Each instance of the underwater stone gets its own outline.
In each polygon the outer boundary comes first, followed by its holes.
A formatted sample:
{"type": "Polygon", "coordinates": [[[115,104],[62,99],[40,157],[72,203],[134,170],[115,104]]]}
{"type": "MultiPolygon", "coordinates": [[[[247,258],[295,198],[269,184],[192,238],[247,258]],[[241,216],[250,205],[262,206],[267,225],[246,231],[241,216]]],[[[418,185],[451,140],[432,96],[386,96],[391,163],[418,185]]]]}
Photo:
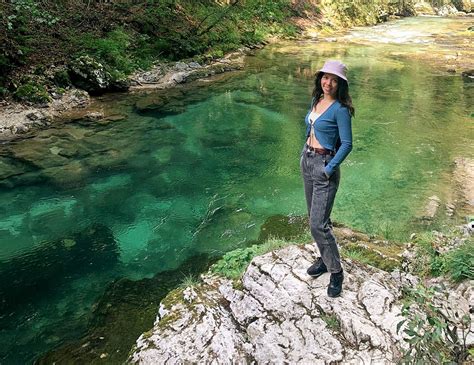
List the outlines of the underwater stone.
{"type": "Polygon", "coordinates": [[[90,326],[85,336],[75,342],[69,343],[49,352],[36,360],[37,364],[68,363],[88,364],[97,362],[100,353],[108,353],[107,361],[111,364],[123,364],[129,354],[129,350],[133,345],[140,334],[152,327],[160,303],[168,293],[179,285],[186,275],[197,275],[207,269],[212,262],[211,258],[206,255],[196,255],[189,258],[176,269],[158,273],[152,278],[147,278],[139,280],[120,279],[111,283],[100,300],[95,305],[91,317],[90,326]]]}

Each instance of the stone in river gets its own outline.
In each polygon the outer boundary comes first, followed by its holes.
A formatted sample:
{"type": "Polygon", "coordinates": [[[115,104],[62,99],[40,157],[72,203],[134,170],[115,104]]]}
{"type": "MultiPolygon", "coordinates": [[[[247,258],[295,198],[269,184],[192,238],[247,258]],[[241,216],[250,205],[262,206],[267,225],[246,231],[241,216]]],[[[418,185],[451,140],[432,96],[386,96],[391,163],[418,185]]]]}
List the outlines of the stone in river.
{"type": "Polygon", "coordinates": [[[84,337],[74,342],[70,342],[45,354],[35,362],[39,365],[56,363],[61,364],[66,363],[88,364],[97,362],[100,354],[108,353],[107,362],[111,364],[122,364],[127,358],[130,349],[138,336],[152,326],[159,303],[167,294],[181,283],[185,275],[197,275],[207,269],[210,263],[210,258],[205,255],[195,255],[188,259],[176,269],[158,273],[152,278],[147,278],[139,280],[121,279],[115,281],[109,285],[104,294],[94,306],[94,310],[91,316],[90,326],[84,337]]]}
{"type": "Polygon", "coordinates": [[[401,319],[399,299],[402,293],[389,274],[378,270],[357,265],[351,262],[345,262],[346,278],[343,295],[335,300],[327,297],[326,291],[329,273],[315,281],[304,272],[314,259],[313,247],[307,246],[289,246],[289,247],[254,258],[236,289],[230,280],[206,276],[203,284],[189,289],[175,291],[162,301],[153,329],[139,338],[129,361],[133,363],[147,364],[167,362],[186,363],[215,361],[220,364],[230,358],[236,363],[247,363],[250,358],[257,363],[310,363],[349,362],[359,360],[379,360],[382,364],[395,360],[397,354],[397,344],[401,337],[396,332],[396,324],[401,319]]]}

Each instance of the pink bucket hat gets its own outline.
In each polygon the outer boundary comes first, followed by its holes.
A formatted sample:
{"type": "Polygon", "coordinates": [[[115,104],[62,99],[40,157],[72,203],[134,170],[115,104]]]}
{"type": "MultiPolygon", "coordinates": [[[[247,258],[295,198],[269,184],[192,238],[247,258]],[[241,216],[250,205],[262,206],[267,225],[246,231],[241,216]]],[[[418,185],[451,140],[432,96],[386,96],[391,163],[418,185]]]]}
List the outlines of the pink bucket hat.
{"type": "Polygon", "coordinates": [[[348,82],[347,75],[346,77],[347,68],[344,64],[339,61],[335,60],[329,60],[324,63],[322,69],[318,71],[321,72],[335,74],[348,82]]]}

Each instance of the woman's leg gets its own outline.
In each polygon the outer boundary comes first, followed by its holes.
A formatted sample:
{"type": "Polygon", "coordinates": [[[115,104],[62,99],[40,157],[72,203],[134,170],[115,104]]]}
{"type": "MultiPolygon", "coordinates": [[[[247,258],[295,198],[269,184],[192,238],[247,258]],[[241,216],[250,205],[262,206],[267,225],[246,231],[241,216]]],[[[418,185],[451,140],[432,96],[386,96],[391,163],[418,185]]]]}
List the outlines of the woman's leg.
{"type": "Polygon", "coordinates": [[[316,242],[322,259],[327,268],[330,273],[338,273],[342,270],[339,252],[334,234],[333,234],[330,216],[339,184],[340,173],[338,168],[328,180],[324,173],[325,161],[325,156],[315,156],[316,162],[313,170],[311,206],[310,211],[310,226],[312,235],[316,242]]]}
{"type": "Polygon", "coordinates": [[[305,197],[306,199],[307,207],[308,217],[310,217],[313,198],[313,180],[307,166],[307,159],[306,152],[304,152],[302,158],[301,156],[300,165],[301,169],[303,178],[305,197]]]}

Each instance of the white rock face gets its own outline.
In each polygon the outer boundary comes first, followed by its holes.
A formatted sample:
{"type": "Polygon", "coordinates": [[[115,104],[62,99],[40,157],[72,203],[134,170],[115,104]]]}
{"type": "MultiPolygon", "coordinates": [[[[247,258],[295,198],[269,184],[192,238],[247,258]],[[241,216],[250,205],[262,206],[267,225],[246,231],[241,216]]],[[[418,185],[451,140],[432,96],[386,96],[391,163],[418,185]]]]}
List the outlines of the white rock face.
{"type": "Polygon", "coordinates": [[[221,302],[222,296],[210,286],[206,286],[206,291],[197,292],[191,288],[184,290],[186,299],[173,305],[166,309],[161,306],[160,311],[162,318],[158,317],[152,331],[142,335],[137,341],[137,351],[130,357],[130,362],[150,364],[181,364],[185,361],[191,363],[228,364],[232,363],[241,364],[246,363],[246,351],[244,347],[245,341],[230,313],[221,302]]]}
{"type": "Polygon", "coordinates": [[[291,246],[254,258],[237,287],[229,280],[210,276],[204,277],[204,284],[181,291],[173,292],[162,302],[160,314],[150,334],[143,335],[138,339],[136,348],[129,361],[133,363],[154,364],[184,364],[188,363],[221,364],[325,364],[333,362],[348,364],[395,364],[405,343],[395,329],[401,319],[401,286],[405,279],[400,275],[390,274],[374,268],[349,261],[344,261],[345,278],[342,295],[338,298],[329,298],[326,292],[329,279],[328,273],[315,280],[306,274],[306,269],[316,258],[312,245],[302,246],[291,246]]]}

